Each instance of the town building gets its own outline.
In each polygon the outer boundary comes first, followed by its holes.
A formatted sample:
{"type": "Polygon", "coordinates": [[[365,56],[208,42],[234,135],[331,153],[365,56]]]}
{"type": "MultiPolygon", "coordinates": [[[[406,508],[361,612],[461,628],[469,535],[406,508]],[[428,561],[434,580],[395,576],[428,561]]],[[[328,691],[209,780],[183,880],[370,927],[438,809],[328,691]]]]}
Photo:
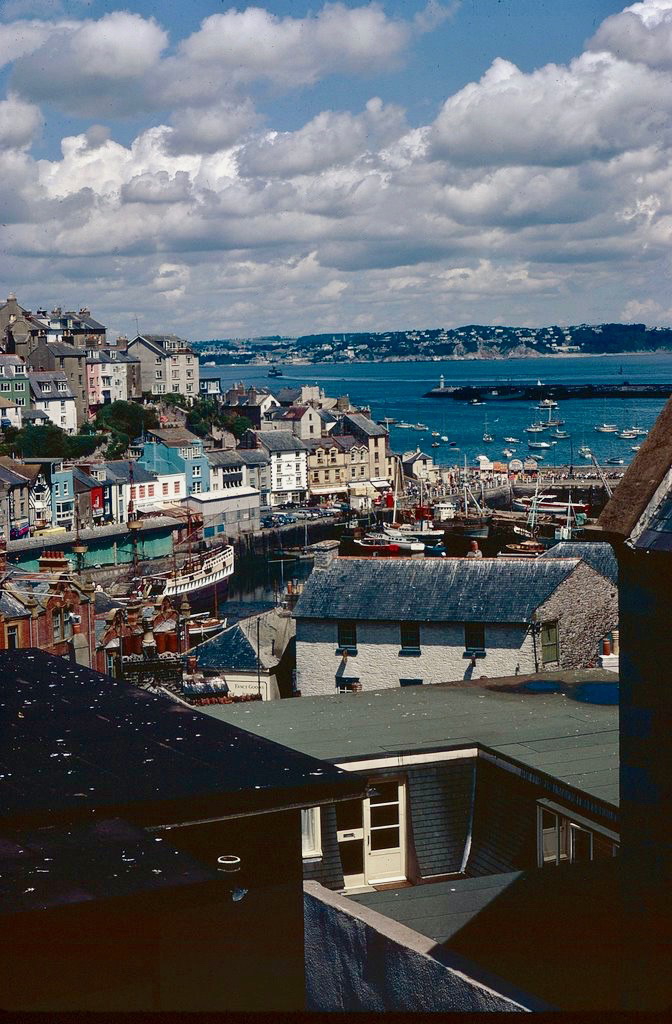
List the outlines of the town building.
{"type": "Polygon", "coordinates": [[[262,431],[275,430],[289,431],[302,440],[309,440],[321,437],[322,427],[322,420],[317,410],[308,405],[294,405],[286,409],[282,408],[272,408],[262,417],[261,426],[262,431]]]}
{"type": "MultiPolygon", "coordinates": [[[[260,493],[260,505],[262,512],[271,508],[271,457],[264,449],[251,449],[239,448],[235,455],[240,458],[246,468],[249,486],[253,487],[260,493]]],[[[222,468],[222,483],[224,480],[224,472],[222,468]]]]}
{"type": "Polygon", "coordinates": [[[221,379],[219,375],[214,373],[209,373],[201,368],[199,372],[199,388],[200,396],[204,398],[208,397],[220,400],[223,398],[221,387],[221,379]]]}
{"type": "MultiPolygon", "coordinates": [[[[83,424],[88,418],[88,394],[86,370],[86,350],[65,342],[53,342],[49,344],[42,340],[25,359],[29,369],[29,378],[36,372],[41,374],[57,372],[64,375],[68,388],[68,397],[74,400],[75,426],[83,424]]],[[[73,415],[69,410],[68,419],[73,415]]]]}
{"type": "Polygon", "coordinates": [[[0,427],[3,431],[11,428],[20,429],[22,425],[21,411],[15,402],[0,394],[0,427]]]}
{"type": "Polygon", "coordinates": [[[224,395],[222,408],[224,412],[245,417],[254,429],[261,429],[262,419],[272,408],[278,408],[280,403],[276,397],[268,391],[252,387],[246,388],[240,384],[227,390],[224,395]]]}
{"type": "Polygon", "coordinates": [[[141,378],[140,374],[141,364],[139,360],[115,349],[89,349],[87,353],[87,382],[89,411],[92,415],[100,406],[116,401],[126,401],[140,398],[142,394],[141,378]]]}
{"type": "Polygon", "coordinates": [[[142,391],[152,395],[179,394],[192,399],[200,394],[198,357],[189,346],[187,341],[174,335],[150,335],[137,335],[128,345],[127,354],[140,360],[141,368],[142,391]]]}
{"type": "Polygon", "coordinates": [[[290,503],[299,503],[305,499],[307,488],[307,452],[301,441],[291,433],[283,431],[259,431],[247,430],[241,439],[241,448],[259,449],[268,457],[270,464],[270,490],[268,497],[270,507],[290,503]]]}
{"type": "Polygon", "coordinates": [[[23,360],[16,355],[0,354],[0,397],[13,403],[18,413],[18,426],[22,425],[24,415],[30,408],[30,390],[26,366],[23,360]]]}
{"type": "Polygon", "coordinates": [[[161,474],[148,470],[136,460],[114,460],[90,467],[91,476],[108,487],[105,497],[105,518],[117,523],[127,523],[131,509],[133,515],[159,513],[167,507],[177,505],[182,501],[186,493],[186,483],[184,474],[171,469],[161,474]]]}
{"type": "Polygon", "coordinates": [[[0,536],[4,541],[19,539],[28,535],[30,527],[30,486],[29,471],[24,472],[22,467],[13,460],[5,457],[0,457],[0,536]]]}
{"type": "Polygon", "coordinates": [[[45,413],[52,423],[67,433],[72,434],[77,432],[79,410],[77,400],[70,386],[67,374],[62,370],[29,370],[28,375],[32,407],[36,410],[45,413]]]}
{"type": "MultiPolygon", "coordinates": [[[[304,442],[307,452],[307,471],[309,494],[313,500],[343,500],[348,498],[348,480],[356,478],[350,474],[356,464],[351,458],[351,454],[342,443],[343,437],[325,437],[304,442]]],[[[361,445],[359,450],[364,464],[368,467],[368,449],[361,445]]],[[[353,447],[350,451],[355,451],[353,438],[353,447]]]]}
{"type": "Polygon", "coordinates": [[[141,444],[142,453],[136,462],[145,469],[160,476],[184,475],[186,486],[186,497],[208,491],[210,486],[210,467],[202,439],[185,428],[159,428],[146,431],[149,439],[141,444]]]}
{"type": "Polygon", "coordinates": [[[185,506],[202,517],[203,527],[203,535],[205,539],[220,537],[233,539],[241,534],[255,532],[260,529],[260,492],[254,487],[241,485],[236,487],[230,487],[217,491],[210,490],[205,492],[191,495],[184,500],[185,506]]]}
{"type": "Polygon", "coordinates": [[[313,571],[294,610],[297,626],[297,688],[307,695],[331,695],[339,690],[391,688],[537,672],[542,669],[580,669],[596,665],[603,639],[619,625],[616,585],[578,558],[500,559],[339,558],[313,571]]]}
{"type": "Polygon", "coordinates": [[[434,466],[434,461],[431,455],[427,455],[418,448],[414,451],[405,453],[400,457],[404,476],[415,481],[422,481],[423,483],[432,484],[437,482],[439,475],[438,468],[434,466]]]}

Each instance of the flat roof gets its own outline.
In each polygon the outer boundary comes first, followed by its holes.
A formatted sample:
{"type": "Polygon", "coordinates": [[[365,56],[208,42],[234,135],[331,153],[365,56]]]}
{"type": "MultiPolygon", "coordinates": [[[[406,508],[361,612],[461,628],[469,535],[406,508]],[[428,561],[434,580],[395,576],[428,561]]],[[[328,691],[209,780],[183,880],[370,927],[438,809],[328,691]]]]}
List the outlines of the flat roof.
{"type": "Polygon", "coordinates": [[[335,763],[394,754],[464,748],[478,744],[609,804],[619,804],[619,745],[618,704],[585,703],[586,696],[614,699],[616,675],[598,670],[485,680],[479,684],[439,684],[294,699],[262,703],[203,707],[202,712],[310,755],[335,763]],[[537,679],[545,689],[551,681],[558,681],[559,692],[532,692],[521,687],[534,687],[537,679]]]}
{"type": "Polygon", "coordinates": [[[304,806],[363,794],[362,780],[315,759],[224,722],[213,721],[162,694],[141,689],[36,649],[0,652],[0,674],[4,681],[0,710],[0,729],[5,740],[0,753],[0,825],[34,826],[91,820],[91,815],[125,818],[133,824],[152,825],[304,806]]]}

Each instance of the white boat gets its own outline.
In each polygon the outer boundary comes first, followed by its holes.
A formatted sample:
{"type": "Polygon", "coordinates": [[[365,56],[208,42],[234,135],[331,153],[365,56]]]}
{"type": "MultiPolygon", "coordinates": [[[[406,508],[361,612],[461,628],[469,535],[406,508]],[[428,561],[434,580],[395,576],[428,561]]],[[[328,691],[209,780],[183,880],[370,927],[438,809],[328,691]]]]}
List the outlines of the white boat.
{"type": "Polygon", "coordinates": [[[605,464],[610,465],[624,465],[624,458],[612,457],[605,460],[605,464]]]}
{"type": "Polygon", "coordinates": [[[549,442],[541,441],[528,441],[528,447],[534,449],[549,449],[553,446],[549,442]]]}
{"type": "Polygon", "coordinates": [[[165,597],[172,598],[183,595],[190,595],[195,592],[213,587],[233,574],[234,570],[234,549],[230,546],[226,546],[214,553],[206,553],[199,558],[190,560],[177,571],[143,577],[137,589],[132,592],[131,597],[165,597]]]}
{"type": "Polygon", "coordinates": [[[552,437],[559,439],[566,439],[570,437],[569,433],[567,431],[556,429],[552,437]]]}
{"type": "Polygon", "coordinates": [[[514,452],[514,451],[509,449],[505,449],[503,450],[502,451],[502,455],[507,458],[511,458],[513,456],[514,452]]]}
{"type": "Polygon", "coordinates": [[[448,436],[442,434],[440,440],[447,443],[449,439],[448,440],[448,436]]]}
{"type": "Polygon", "coordinates": [[[417,423],[414,425],[415,429],[419,430],[424,431],[428,430],[428,426],[425,424],[421,423],[417,423]]]}
{"type": "Polygon", "coordinates": [[[431,445],[431,447],[436,448],[440,447],[440,442],[438,441],[433,441],[431,445]]]}
{"type": "Polygon", "coordinates": [[[550,409],[555,408],[559,405],[556,401],[550,398],[545,398],[540,401],[537,408],[542,409],[550,409]]]}
{"type": "Polygon", "coordinates": [[[585,457],[591,457],[591,452],[590,448],[586,445],[582,444],[578,449],[579,454],[585,457]]]}
{"type": "Polygon", "coordinates": [[[598,432],[603,433],[615,433],[618,428],[616,424],[606,423],[607,422],[596,425],[594,429],[598,432]]]}
{"type": "Polygon", "coordinates": [[[494,441],[494,437],[489,433],[488,428],[487,416],[485,417],[484,426],[483,441],[486,443],[490,443],[494,441]]]}
{"type": "Polygon", "coordinates": [[[523,429],[528,433],[541,433],[547,429],[547,424],[536,422],[523,429]]]}
{"type": "Polygon", "coordinates": [[[636,452],[640,451],[641,445],[636,445],[638,446],[633,446],[631,447],[631,451],[636,452]]]}
{"type": "Polygon", "coordinates": [[[395,543],[410,542],[435,543],[444,539],[444,529],[435,528],[433,522],[430,521],[422,521],[414,525],[412,524],[391,525],[383,528],[383,532],[395,543]]]}
{"type": "Polygon", "coordinates": [[[649,431],[644,428],[635,426],[630,428],[635,432],[636,436],[647,436],[649,431]]]}
{"type": "Polygon", "coordinates": [[[515,498],[512,502],[512,510],[530,512],[534,507],[538,513],[566,517],[571,513],[588,513],[588,505],[581,502],[576,502],[570,499],[563,500],[552,494],[546,494],[537,496],[515,498]]]}
{"type": "MultiPolygon", "coordinates": [[[[420,553],[424,552],[425,544],[410,537],[406,534],[402,533],[400,529],[384,528],[382,533],[371,533],[366,535],[360,543],[363,546],[368,546],[378,548],[382,545],[386,545],[393,549],[401,553],[420,553]]],[[[441,531],[441,537],[443,537],[443,531],[441,531]]]]}
{"type": "Polygon", "coordinates": [[[631,428],[626,428],[616,433],[619,439],[633,439],[638,436],[635,430],[631,428]]]}
{"type": "Polygon", "coordinates": [[[432,431],[432,437],[436,437],[435,438],[440,436],[438,431],[432,431]]]}
{"type": "Polygon", "coordinates": [[[471,400],[470,401],[469,405],[475,406],[479,406],[485,404],[485,403],[475,398],[471,400]]]}
{"type": "Polygon", "coordinates": [[[519,439],[515,437],[507,436],[502,439],[507,443],[519,443],[519,439]]]}

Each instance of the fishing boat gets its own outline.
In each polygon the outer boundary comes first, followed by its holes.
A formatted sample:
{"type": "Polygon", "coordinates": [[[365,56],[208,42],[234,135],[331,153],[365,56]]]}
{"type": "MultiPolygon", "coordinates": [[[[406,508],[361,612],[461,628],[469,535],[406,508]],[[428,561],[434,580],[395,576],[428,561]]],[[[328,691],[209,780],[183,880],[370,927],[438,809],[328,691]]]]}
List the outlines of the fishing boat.
{"type": "Polygon", "coordinates": [[[514,498],[511,507],[515,511],[531,512],[534,508],[538,514],[567,517],[565,516],[578,513],[588,514],[588,505],[581,502],[576,502],[571,499],[561,499],[553,494],[543,494],[536,496],[514,498]]]}
{"type": "Polygon", "coordinates": [[[508,543],[499,553],[497,557],[536,558],[545,552],[546,548],[544,544],[537,540],[533,539],[529,539],[516,543],[508,543]]]}
{"type": "Polygon", "coordinates": [[[385,534],[368,534],[360,539],[354,539],[353,544],[367,554],[375,556],[385,555],[386,556],[395,556],[400,554],[400,549],[398,545],[391,542],[385,534]]]}
{"type": "MultiPolygon", "coordinates": [[[[369,537],[378,538],[383,537],[398,548],[399,552],[405,554],[417,554],[422,553],[425,549],[425,545],[423,541],[417,540],[414,536],[404,532],[399,528],[389,527],[385,527],[381,534],[367,534],[364,539],[366,541],[369,537]]],[[[441,531],[441,538],[443,538],[443,531],[441,531]]]]}
{"type": "Polygon", "coordinates": [[[400,543],[403,541],[420,541],[424,543],[441,541],[444,536],[444,530],[440,528],[436,528],[431,520],[421,520],[414,524],[392,524],[391,526],[383,528],[383,532],[392,540],[396,543],[400,543]]]}
{"type": "Polygon", "coordinates": [[[211,550],[198,557],[189,559],[181,568],[160,574],[142,576],[132,589],[129,597],[144,599],[178,598],[186,595],[190,601],[215,587],[234,573],[234,552],[232,546],[225,546],[215,552],[211,550]]]}
{"type": "Polygon", "coordinates": [[[618,431],[616,436],[620,439],[634,439],[638,436],[635,430],[631,428],[625,428],[620,431],[618,431]]]}

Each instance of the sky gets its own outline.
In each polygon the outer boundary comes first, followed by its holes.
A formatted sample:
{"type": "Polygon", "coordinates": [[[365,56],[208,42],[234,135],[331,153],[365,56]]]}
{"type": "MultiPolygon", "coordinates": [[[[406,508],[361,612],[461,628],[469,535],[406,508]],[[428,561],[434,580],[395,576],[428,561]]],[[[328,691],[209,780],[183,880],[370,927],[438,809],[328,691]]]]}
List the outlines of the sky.
{"type": "Polygon", "coordinates": [[[255,7],[205,0],[116,3],[112,0],[0,0],[0,301],[12,291],[26,309],[87,306],[114,333],[176,332],[190,339],[442,327],[476,323],[533,326],[617,321],[672,324],[671,260],[672,192],[672,0],[644,0],[628,6],[614,0],[342,0],[325,4],[266,0],[255,7]]]}

